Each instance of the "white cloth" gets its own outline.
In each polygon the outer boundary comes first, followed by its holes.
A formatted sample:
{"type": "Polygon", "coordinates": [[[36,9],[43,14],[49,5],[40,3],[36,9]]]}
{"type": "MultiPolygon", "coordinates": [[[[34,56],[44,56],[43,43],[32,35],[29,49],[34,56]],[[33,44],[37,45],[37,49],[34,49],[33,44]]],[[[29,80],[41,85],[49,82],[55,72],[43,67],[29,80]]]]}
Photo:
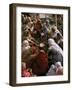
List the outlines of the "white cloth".
{"type": "Polygon", "coordinates": [[[50,51],[52,49],[58,51],[60,54],[61,52],[62,57],[63,56],[63,52],[61,48],[60,49],[59,44],[58,46],[54,40],[50,38],[49,40],[48,38],[48,43],[50,47],[49,46],[50,51]]]}
{"type": "Polygon", "coordinates": [[[52,64],[48,72],[47,74],[46,72],[46,76],[55,75],[56,75],[55,69],[55,65],[52,64]]]}

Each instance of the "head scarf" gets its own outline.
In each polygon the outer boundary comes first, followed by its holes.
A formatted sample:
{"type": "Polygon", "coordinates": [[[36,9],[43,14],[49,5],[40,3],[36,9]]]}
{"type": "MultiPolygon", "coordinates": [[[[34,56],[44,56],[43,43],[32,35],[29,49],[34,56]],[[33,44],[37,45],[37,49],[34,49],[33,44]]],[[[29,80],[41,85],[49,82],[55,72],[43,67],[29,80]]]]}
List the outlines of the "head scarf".
{"type": "Polygon", "coordinates": [[[55,50],[62,54],[63,57],[63,52],[61,48],[60,49],[59,44],[58,46],[54,40],[50,38],[49,40],[48,38],[48,42],[50,49],[51,49],[55,50]]]}
{"type": "Polygon", "coordinates": [[[24,39],[22,49],[23,52],[29,49],[30,49],[29,43],[26,39],[25,41],[24,39]]]}

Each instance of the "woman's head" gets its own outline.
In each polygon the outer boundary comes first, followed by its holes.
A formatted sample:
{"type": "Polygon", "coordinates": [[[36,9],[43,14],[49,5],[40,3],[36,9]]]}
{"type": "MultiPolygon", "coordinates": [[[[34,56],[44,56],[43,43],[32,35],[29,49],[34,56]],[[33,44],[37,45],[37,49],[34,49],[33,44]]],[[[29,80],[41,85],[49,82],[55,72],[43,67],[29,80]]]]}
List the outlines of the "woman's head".
{"type": "Polygon", "coordinates": [[[54,26],[51,28],[52,32],[54,32],[58,29],[56,28],[58,27],[54,26]]]}
{"type": "Polygon", "coordinates": [[[51,38],[49,39],[48,40],[48,45],[51,46],[56,42],[51,38]]]}
{"type": "Polygon", "coordinates": [[[55,65],[53,63],[51,66],[51,69],[55,69],[55,65]]]}
{"type": "Polygon", "coordinates": [[[61,62],[56,62],[55,65],[57,68],[61,67],[61,62]]]}
{"type": "Polygon", "coordinates": [[[23,46],[26,46],[24,47],[29,46],[29,42],[26,40],[23,41],[23,46]]]}

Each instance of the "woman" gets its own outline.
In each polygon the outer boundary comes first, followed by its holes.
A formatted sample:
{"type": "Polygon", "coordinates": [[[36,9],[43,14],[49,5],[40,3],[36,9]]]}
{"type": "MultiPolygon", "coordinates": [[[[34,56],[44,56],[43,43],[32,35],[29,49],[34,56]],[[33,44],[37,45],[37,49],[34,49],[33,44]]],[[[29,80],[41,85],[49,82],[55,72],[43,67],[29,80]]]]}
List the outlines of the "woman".
{"type": "Polygon", "coordinates": [[[46,74],[46,76],[51,76],[49,75],[53,76],[51,75],[56,75],[55,65],[53,63],[46,74]]]}
{"type": "Polygon", "coordinates": [[[33,73],[37,75],[38,76],[42,76],[46,75],[46,74],[48,70],[48,56],[45,52],[44,50],[40,50],[38,55],[35,59],[32,65],[32,69],[33,73]]]}
{"type": "Polygon", "coordinates": [[[59,45],[51,38],[49,39],[48,40],[49,50],[54,50],[58,52],[63,56],[63,52],[59,45]]]}
{"type": "Polygon", "coordinates": [[[59,30],[58,30],[56,26],[52,26],[54,27],[51,27],[50,34],[51,39],[52,37],[57,43],[58,36],[62,37],[62,35],[59,30]]]}
{"type": "Polygon", "coordinates": [[[48,50],[49,62],[49,66],[50,68],[51,64],[55,64],[57,62],[61,62],[62,66],[63,64],[63,52],[61,48],[57,45],[53,39],[48,39],[48,44],[49,46],[48,50]]]}
{"type": "Polygon", "coordinates": [[[22,44],[22,62],[27,62],[25,63],[29,62],[29,57],[27,57],[31,55],[31,48],[29,44],[28,40],[24,40],[22,44]]]}
{"type": "Polygon", "coordinates": [[[32,43],[31,47],[30,44],[28,41],[29,40],[25,40],[23,41],[22,52],[22,62],[25,62],[27,66],[27,68],[31,68],[30,67],[35,58],[37,57],[38,53],[38,47],[34,44],[32,43]]]}

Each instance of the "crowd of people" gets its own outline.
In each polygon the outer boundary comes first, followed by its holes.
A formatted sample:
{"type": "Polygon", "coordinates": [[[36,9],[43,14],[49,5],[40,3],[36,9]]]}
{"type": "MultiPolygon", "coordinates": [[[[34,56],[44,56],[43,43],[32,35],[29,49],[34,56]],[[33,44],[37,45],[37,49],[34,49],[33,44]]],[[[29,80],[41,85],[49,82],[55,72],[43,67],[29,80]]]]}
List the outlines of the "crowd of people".
{"type": "MultiPolygon", "coordinates": [[[[49,18],[42,18],[41,19],[40,14],[36,14],[22,13],[21,17],[22,17],[22,44],[21,48],[22,54],[21,53],[22,61],[21,65],[22,67],[22,71],[21,69],[22,75],[21,73],[22,77],[42,76],[59,75],[63,75],[63,28],[59,26],[56,26],[56,24],[54,20],[50,20],[49,18]],[[61,28],[58,28],[59,27],[61,28]]],[[[63,17],[61,16],[59,16],[61,22],[63,22],[61,18],[63,17]]],[[[58,20],[57,22],[59,22],[58,20]]]]}

